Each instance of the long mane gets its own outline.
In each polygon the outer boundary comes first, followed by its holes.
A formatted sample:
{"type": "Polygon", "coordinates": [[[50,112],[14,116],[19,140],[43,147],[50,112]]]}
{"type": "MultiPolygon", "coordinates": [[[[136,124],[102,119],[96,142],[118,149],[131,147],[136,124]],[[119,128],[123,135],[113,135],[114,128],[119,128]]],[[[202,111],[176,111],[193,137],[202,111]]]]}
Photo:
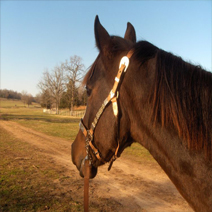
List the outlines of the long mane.
{"type": "Polygon", "coordinates": [[[196,66],[182,60],[182,58],[175,56],[158,48],[150,43],[145,41],[140,41],[134,45],[135,58],[140,62],[140,65],[144,64],[150,58],[156,58],[156,63],[155,76],[152,91],[150,88],[150,93],[149,102],[152,106],[152,114],[151,119],[154,124],[158,123],[167,128],[174,127],[177,131],[179,135],[184,141],[189,149],[194,150],[199,150],[204,149],[206,157],[212,162],[212,73],[206,71],[199,66],[196,66]]]}
{"type": "Polygon", "coordinates": [[[212,146],[211,142],[212,128],[212,73],[205,71],[199,66],[195,66],[182,60],[182,59],[162,50],[158,49],[156,55],[157,60],[154,86],[152,92],[150,100],[153,109],[152,112],[152,119],[154,123],[158,122],[166,127],[174,126],[181,138],[185,141],[188,148],[192,150],[199,150],[204,149],[206,157],[212,162],[212,146]]]}

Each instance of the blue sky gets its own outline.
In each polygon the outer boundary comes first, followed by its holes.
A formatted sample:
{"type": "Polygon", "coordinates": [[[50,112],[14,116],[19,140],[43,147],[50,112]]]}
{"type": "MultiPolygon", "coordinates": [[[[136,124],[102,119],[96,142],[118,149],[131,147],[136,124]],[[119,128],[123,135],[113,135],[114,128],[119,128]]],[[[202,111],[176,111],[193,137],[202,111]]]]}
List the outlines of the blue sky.
{"type": "Polygon", "coordinates": [[[63,62],[71,56],[77,55],[81,57],[86,68],[90,66],[97,56],[98,52],[95,46],[94,33],[94,20],[96,15],[99,15],[100,21],[110,34],[114,35],[123,36],[126,29],[127,22],[131,22],[135,27],[138,40],[146,40],[163,49],[171,52],[195,64],[199,64],[208,71],[212,70],[211,54],[212,48],[212,39],[211,18],[212,0],[190,1],[49,1],[22,1],[1,1],[1,85],[1,89],[9,89],[20,92],[24,90],[35,96],[39,91],[37,84],[42,77],[42,73],[47,69],[50,71],[57,65],[63,62]]]}

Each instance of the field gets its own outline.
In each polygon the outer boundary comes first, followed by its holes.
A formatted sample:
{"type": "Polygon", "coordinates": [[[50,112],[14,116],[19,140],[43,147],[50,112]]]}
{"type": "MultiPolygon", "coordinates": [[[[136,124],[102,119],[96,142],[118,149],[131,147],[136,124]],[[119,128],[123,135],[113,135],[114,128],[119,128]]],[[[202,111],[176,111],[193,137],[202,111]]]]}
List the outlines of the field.
{"type": "MultiPolygon", "coordinates": [[[[83,179],[79,177],[78,172],[71,161],[71,144],[78,131],[79,118],[74,118],[47,114],[42,112],[42,108],[35,104],[30,106],[29,108],[19,101],[12,101],[0,99],[0,153],[1,157],[0,164],[0,211],[83,211],[83,179]]],[[[111,171],[107,173],[107,166],[99,167],[99,172],[96,178],[90,181],[90,211],[192,211],[160,168],[154,161],[147,151],[137,144],[134,144],[124,152],[120,159],[115,162],[111,171]]]]}
{"type": "MultiPolygon", "coordinates": [[[[0,99],[0,116],[2,120],[11,120],[16,122],[24,126],[29,127],[37,131],[42,132],[48,135],[54,136],[67,139],[73,141],[79,129],[79,123],[80,119],[79,117],[75,118],[69,116],[51,115],[53,114],[44,113],[41,107],[37,104],[32,104],[29,108],[20,101],[0,99]]],[[[152,160],[150,154],[143,148],[139,144],[135,144],[126,150],[127,155],[141,156],[146,158],[148,160],[152,160]]],[[[139,161],[139,158],[136,159],[139,161]]]]}
{"type": "Polygon", "coordinates": [[[37,104],[30,105],[30,107],[29,108],[24,106],[24,104],[20,101],[7,101],[3,100],[5,101],[1,101],[1,110],[0,108],[1,115],[1,119],[6,120],[12,120],[23,125],[47,134],[49,135],[56,136],[64,138],[73,140],[78,130],[79,122],[79,118],[73,118],[55,115],[52,115],[47,113],[43,113],[43,111],[41,107],[37,104]]]}

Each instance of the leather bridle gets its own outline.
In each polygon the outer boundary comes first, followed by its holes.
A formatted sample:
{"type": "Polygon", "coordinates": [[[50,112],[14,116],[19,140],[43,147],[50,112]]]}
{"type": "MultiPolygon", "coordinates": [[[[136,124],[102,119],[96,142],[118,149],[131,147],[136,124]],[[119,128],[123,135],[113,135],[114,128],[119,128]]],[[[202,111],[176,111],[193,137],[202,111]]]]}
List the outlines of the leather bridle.
{"type": "MultiPolygon", "coordinates": [[[[89,149],[91,149],[93,153],[99,161],[103,163],[104,164],[108,162],[106,160],[102,158],[101,154],[97,148],[92,144],[94,137],[94,131],[99,120],[103,112],[107,105],[111,102],[112,104],[113,112],[116,118],[118,114],[118,106],[117,102],[118,94],[118,87],[121,81],[121,78],[123,74],[127,69],[129,64],[129,60],[133,54],[132,50],[128,52],[127,56],[125,56],[121,59],[118,72],[112,89],[100,108],[97,113],[91,125],[91,129],[87,129],[83,122],[83,119],[81,119],[80,124],[80,129],[84,135],[85,137],[86,156],[83,161],[84,169],[84,212],[88,212],[89,210],[89,183],[90,171],[91,165],[93,165],[92,157],[90,153],[89,149]]],[[[110,164],[109,163],[108,172],[111,168],[113,163],[117,158],[119,156],[117,156],[119,148],[119,141],[118,144],[114,154],[111,158],[109,162],[110,164]]]]}
{"type": "Polygon", "coordinates": [[[82,118],[79,125],[81,130],[85,137],[86,154],[87,154],[83,162],[86,160],[89,160],[89,165],[93,165],[92,158],[91,153],[90,155],[89,148],[90,148],[98,160],[104,164],[108,162],[109,162],[109,165],[108,170],[110,170],[114,161],[116,160],[118,156],[117,156],[119,148],[119,141],[113,156],[111,157],[110,161],[105,161],[107,160],[103,159],[101,154],[97,148],[93,145],[94,131],[99,120],[103,112],[107,105],[108,105],[111,101],[113,110],[115,117],[117,117],[118,113],[118,107],[117,103],[118,95],[118,87],[121,81],[121,78],[123,74],[127,69],[129,64],[129,60],[134,52],[131,49],[126,56],[122,57],[121,61],[120,62],[119,68],[116,78],[115,76],[115,81],[112,89],[100,108],[97,113],[91,125],[91,128],[89,129],[85,126],[82,118]]]}

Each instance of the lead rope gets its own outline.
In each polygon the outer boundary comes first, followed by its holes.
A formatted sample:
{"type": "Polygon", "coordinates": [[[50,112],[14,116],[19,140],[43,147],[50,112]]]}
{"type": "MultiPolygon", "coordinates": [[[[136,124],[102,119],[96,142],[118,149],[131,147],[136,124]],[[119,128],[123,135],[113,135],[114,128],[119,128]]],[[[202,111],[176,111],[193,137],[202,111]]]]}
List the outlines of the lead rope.
{"type": "Polygon", "coordinates": [[[84,177],[84,212],[88,212],[89,210],[89,180],[90,170],[89,159],[85,159],[84,164],[84,170],[85,168],[84,177]]]}
{"type": "Polygon", "coordinates": [[[89,156],[89,140],[87,136],[86,141],[86,153],[87,155],[84,160],[84,212],[89,212],[89,186],[90,170],[91,169],[90,164],[92,159],[89,156]]]}

